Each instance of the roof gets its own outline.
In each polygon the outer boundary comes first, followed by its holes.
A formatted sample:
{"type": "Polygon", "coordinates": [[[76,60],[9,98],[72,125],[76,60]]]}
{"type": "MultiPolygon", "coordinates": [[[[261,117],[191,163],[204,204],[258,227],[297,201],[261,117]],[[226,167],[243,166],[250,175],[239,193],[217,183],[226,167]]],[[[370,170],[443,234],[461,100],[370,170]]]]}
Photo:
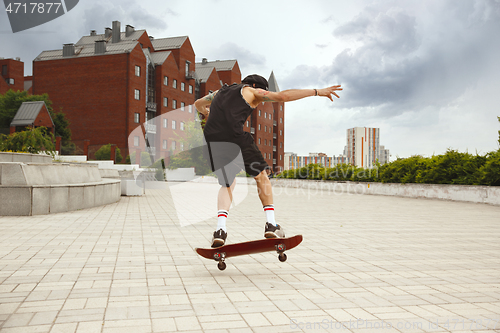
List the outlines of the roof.
{"type": "Polygon", "coordinates": [[[165,38],[151,40],[153,46],[155,50],[156,51],[165,50],[178,49],[182,47],[182,46],[188,38],[188,36],[181,36],[177,37],[165,38]]]}
{"type": "MultiPolygon", "coordinates": [[[[81,44],[75,45],[75,55],[68,57],[63,57],[63,49],[58,50],[44,51],[33,61],[39,61],[61,59],[67,58],[82,57],[95,56],[95,43],[91,44],[81,44]]],[[[106,54],[99,54],[96,56],[103,55],[129,53],[138,45],[138,41],[122,41],[118,43],[106,43],[106,54]]]]}
{"type": "Polygon", "coordinates": [[[166,51],[162,52],[158,52],[150,53],[150,57],[154,64],[157,65],[162,65],[170,55],[172,53],[169,51],[166,51]]]}
{"type": "Polygon", "coordinates": [[[197,64],[196,68],[195,73],[196,71],[196,78],[202,82],[202,83],[206,83],[208,79],[212,73],[215,69],[214,67],[210,66],[205,66],[199,67],[197,64]]]}
{"type": "Polygon", "coordinates": [[[269,87],[269,91],[276,92],[280,92],[279,85],[278,87],[277,81],[275,77],[274,72],[272,71],[268,81],[269,87]]]}
{"type": "MultiPolygon", "coordinates": [[[[111,37],[107,38],[106,39],[105,34],[96,34],[98,35],[83,36],[75,45],[93,44],[97,41],[102,40],[111,40],[111,37]]],[[[130,36],[126,37],[126,32],[121,32],[121,41],[136,41],[147,31],[145,30],[135,30],[130,36]]]]}
{"type": "MultiPolygon", "coordinates": [[[[33,102],[23,102],[13,119],[10,126],[28,126],[33,124],[38,116],[43,107],[47,107],[46,106],[44,101],[37,101],[33,102]]],[[[54,124],[49,112],[49,116],[53,125],[54,124]]]]}
{"type": "Polygon", "coordinates": [[[212,61],[204,63],[203,62],[197,63],[196,62],[196,66],[197,68],[208,67],[214,67],[217,71],[221,71],[232,70],[236,64],[238,60],[215,60],[217,61],[212,61]]]}

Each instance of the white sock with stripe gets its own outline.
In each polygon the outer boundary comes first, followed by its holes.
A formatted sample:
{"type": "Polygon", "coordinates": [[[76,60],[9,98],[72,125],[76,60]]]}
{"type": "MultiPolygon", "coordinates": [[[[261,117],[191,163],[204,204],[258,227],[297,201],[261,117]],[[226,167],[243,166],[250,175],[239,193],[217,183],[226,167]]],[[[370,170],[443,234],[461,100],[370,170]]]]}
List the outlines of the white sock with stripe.
{"type": "Polygon", "coordinates": [[[264,211],[266,215],[267,221],[269,223],[275,226],[277,226],[275,219],[274,209],[274,205],[267,205],[265,206],[264,207],[264,211]]]}
{"type": "Polygon", "coordinates": [[[218,217],[217,230],[221,229],[225,232],[227,232],[226,227],[226,222],[228,215],[228,211],[224,210],[219,210],[218,213],[218,217]]]}

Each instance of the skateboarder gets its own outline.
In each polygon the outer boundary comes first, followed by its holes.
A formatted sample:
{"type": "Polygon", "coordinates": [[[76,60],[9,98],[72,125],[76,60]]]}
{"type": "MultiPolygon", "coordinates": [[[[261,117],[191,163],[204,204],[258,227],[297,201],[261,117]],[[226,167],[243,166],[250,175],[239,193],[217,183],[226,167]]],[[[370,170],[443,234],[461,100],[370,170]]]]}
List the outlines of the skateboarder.
{"type": "Polygon", "coordinates": [[[232,192],[234,188],[236,175],[242,168],[256,180],[259,197],[262,203],[267,220],[264,237],[268,238],[285,237],[282,227],[275,222],[272,189],[268,175],[269,167],[251,135],[243,130],[243,125],[252,112],[262,102],[288,102],[311,96],[319,96],[326,97],[333,101],[332,95],[339,97],[336,92],[343,89],[338,85],[320,89],[294,89],[277,92],[268,91],[268,81],[261,76],[255,74],[245,77],[241,84],[225,85],[219,90],[199,99],[195,103],[196,108],[206,119],[204,134],[211,161],[212,169],[216,172],[221,188],[218,195],[218,221],[217,228],[213,235],[212,247],[218,247],[224,245],[227,236],[226,221],[232,200],[232,192]],[[234,162],[237,154],[233,148],[237,148],[237,153],[241,152],[243,163],[234,162]],[[227,142],[227,146],[220,145],[227,142]]]}

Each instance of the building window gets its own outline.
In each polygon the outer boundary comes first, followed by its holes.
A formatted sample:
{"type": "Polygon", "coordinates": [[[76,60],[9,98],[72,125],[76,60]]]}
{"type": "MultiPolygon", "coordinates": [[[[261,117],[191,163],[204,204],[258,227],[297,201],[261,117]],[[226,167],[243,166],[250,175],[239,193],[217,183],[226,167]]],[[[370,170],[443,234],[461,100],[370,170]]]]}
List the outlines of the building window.
{"type": "Polygon", "coordinates": [[[164,107],[168,107],[168,99],[169,98],[165,97],[163,99],[163,105],[164,107]]]}
{"type": "Polygon", "coordinates": [[[168,128],[168,119],[163,119],[163,128],[168,128]]]}
{"type": "Polygon", "coordinates": [[[177,81],[175,78],[173,81],[173,88],[176,89],[177,87],[177,81]]]}
{"type": "Polygon", "coordinates": [[[177,102],[178,101],[174,100],[173,100],[172,104],[173,102],[172,107],[175,109],[177,109],[177,102]]]}
{"type": "Polygon", "coordinates": [[[261,125],[259,123],[258,127],[258,130],[261,130],[261,125]]]}
{"type": "Polygon", "coordinates": [[[181,82],[181,91],[185,91],[185,83],[183,82],[181,82]]]}
{"type": "Polygon", "coordinates": [[[172,140],[171,149],[175,151],[176,149],[176,143],[177,142],[173,141],[172,140]]]}
{"type": "Polygon", "coordinates": [[[172,129],[174,129],[175,131],[176,127],[176,121],[174,120],[172,120],[172,129]]]}
{"type": "Polygon", "coordinates": [[[184,149],[184,144],[182,141],[180,144],[180,150],[183,151],[184,149]]]}
{"type": "Polygon", "coordinates": [[[166,150],[167,148],[168,150],[167,140],[163,140],[162,148],[166,150]]]}
{"type": "Polygon", "coordinates": [[[185,66],[185,73],[186,77],[189,76],[190,68],[190,62],[188,61],[186,61],[185,66]]]}
{"type": "Polygon", "coordinates": [[[135,147],[139,146],[139,136],[134,136],[134,146],[137,146],[135,147]]]}
{"type": "Polygon", "coordinates": [[[261,111],[260,109],[258,115],[261,116],[261,111]]]}
{"type": "Polygon", "coordinates": [[[261,144],[261,138],[259,138],[258,141],[259,144],[261,144]]]}
{"type": "Polygon", "coordinates": [[[266,125],[264,131],[267,132],[267,127],[266,125]]]}
{"type": "Polygon", "coordinates": [[[8,70],[8,66],[6,65],[2,65],[2,76],[7,76],[8,70]]]}
{"type": "Polygon", "coordinates": [[[135,89],[135,93],[134,95],[136,100],[140,100],[140,91],[141,90],[135,89]]]}
{"type": "Polygon", "coordinates": [[[192,94],[193,94],[193,86],[191,85],[189,85],[189,93],[192,94]]]}
{"type": "Polygon", "coordinates": [[[184,122],[180,122],[180,130],[184,131],[184,127],[185,123],[184,122]]]}
{"type": "Polygon", "coordinates": [[[134,113],[134,122],[136,123],[140,123],[140,114],[138,113],[134,113]]]}
{"type": "Polygon", "coordinates": [[[283,123],[283,118],[280,118],[280,123],[283,123]]]}
{"type": "Polygon", "coordinates": [[[281,129],[280,132],[280,136],[284,135],[283,134],[281,129]]]}
{"type": "Polygon", "coordinates": [[[141,67],[136,65],[135,68],[135,76],[140,77],[141,75],[141,67]]]}
{"type": "Polygon", "coordinates": [[[267,145],[267,139],[265,139],[265,145],[267,145]]]}
{"type": "Polygon", "coordinates": [[[267,112],[265,112],[265,117],[267,120],[267,112]]]}
{"type": "Polygon", "coordinates": [[[192,113],[193,112],[192,108],[193,110],[193,105],[189,105],[188,110],[189,113],[192,113]]]}
{"type": "Polygon", "coordinates": [[[246,124],[246,126],[249,127],[249,121],[247,119],[246,124]]]}
{"type": "Polygon", "coordinates": [[[280,155],[280,160],[282,160],[282,155],[280,155]]]}
{"type": "Polygon", "coordinates": [[[283,109],[283,106],[281,104],[280,106],[280,111],[284,110],[283,109]]]}
{"type": "Polygon", "coordinates": [[[185,111],[185,103],[183,102],[181,102],[181,110],[184,111],[185,111]]]}
{"type": "Polygon", "coordinates": [[[164,78],[163,82],[165,86],[168,86],[168,77],[166,76],[164,76],[164,78]]]}

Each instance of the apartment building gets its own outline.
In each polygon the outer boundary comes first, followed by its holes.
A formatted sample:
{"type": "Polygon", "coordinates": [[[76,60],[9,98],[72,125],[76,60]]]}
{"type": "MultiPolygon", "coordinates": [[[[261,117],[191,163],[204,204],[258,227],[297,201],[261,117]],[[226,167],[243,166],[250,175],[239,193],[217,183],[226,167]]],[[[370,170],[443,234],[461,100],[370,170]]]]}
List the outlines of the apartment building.
{"type": "Polygon", "coordinates": [[[323,153],[311,153],[307,156],[299,156],[298,154],[291,152],[286,152],[284,160],[284,170],[289,170],[294,169],[301,168],[310,164],[318,164],[324,167],[328,168],[334,166],[334,158],[330,157],[323,153]]]}
{"type": "Polygon", "coordinates": [[[24,91],[24,63],[19,59],[21,58],[11,59],[0,58],[0,68],[1,72],[0,89],[0,94],[4,94],[11,89],[15,91],[24,91]]]}
{"type": "Polygon", "coordinates": [[[141,127],[146,140],[140,140],[131,149],[139,151],[148,151],[156,160],[180,149],[179,145],[175,143],[172,124],[168,125],[169,131],[157,131],[162,124],[157,124],[159,116],[174,110],[185,110],[176,113],[180,118],[175,122],[186,122],[194,120],[195,111],[185,106],[193,105],[195,98],[195,54],[188,36],[155,39],[147,34],[146,30],[137,30],[128,24],[122,32],[120,21],[114,21],[111,28],[105,28],[104,33],[99,34],[94,30],[75,43],[64,44],[62,49],[47,51],[43,51],[33,62],[33,94],[47,93],[53,103],[53,110],[62,109],[69,121],[73,140],[81,148],[87,140],[92,145],[116,144],[121,150],[124,157],[128,154],[128,138],[134,129],[141,127]]]}
{"type": "Polygon", "coordinates": [[[373,168],[378,160],[380,160],[380,128],[355,127],[347,130],[347,145],[344,153],[348,158],[351,164],[358,167],[369,168],[373,168]]]}

